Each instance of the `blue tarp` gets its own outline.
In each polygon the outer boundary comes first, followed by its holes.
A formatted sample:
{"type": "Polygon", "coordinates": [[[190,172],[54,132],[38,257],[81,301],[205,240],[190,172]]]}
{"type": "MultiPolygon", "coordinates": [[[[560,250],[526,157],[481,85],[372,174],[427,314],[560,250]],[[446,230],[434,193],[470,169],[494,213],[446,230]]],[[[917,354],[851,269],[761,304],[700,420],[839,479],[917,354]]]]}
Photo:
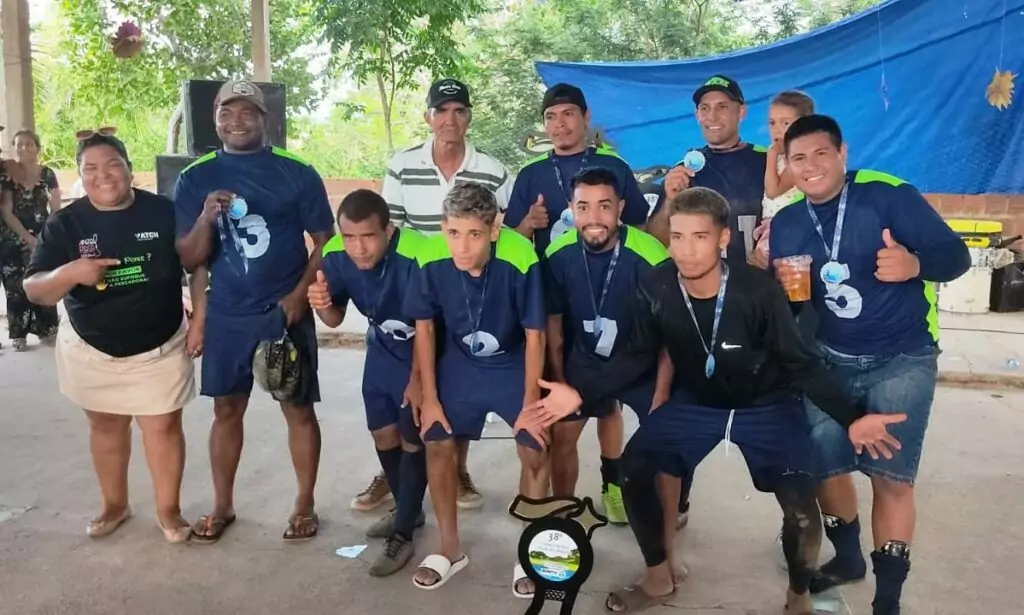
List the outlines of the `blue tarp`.
{"type": "Polygon", "coordinates": [[[767,145],[767,101],[782,89],[799,88],[814,96],[819,111],[836,117],[843,128],[850,152],[850,168],[869,167],[901,176],[925,192],[970,194],[989,193],[1024,193],[1024,77],[1017,77],[1013,105],[1001,111],[988,103],[986,89],[997,67],[1024,76],[1024,0],[890,0],[875,8],[827,27],[774,44],[698,60],[615,63],[536,63],[544,83],[570,82],[584,89],[595,123],[635,169],[678,162],[688,148],[703,144],[690,96],[711,74],[725,74],[740,82],[750,107],[740,133],[745,140],[767,145]]]}

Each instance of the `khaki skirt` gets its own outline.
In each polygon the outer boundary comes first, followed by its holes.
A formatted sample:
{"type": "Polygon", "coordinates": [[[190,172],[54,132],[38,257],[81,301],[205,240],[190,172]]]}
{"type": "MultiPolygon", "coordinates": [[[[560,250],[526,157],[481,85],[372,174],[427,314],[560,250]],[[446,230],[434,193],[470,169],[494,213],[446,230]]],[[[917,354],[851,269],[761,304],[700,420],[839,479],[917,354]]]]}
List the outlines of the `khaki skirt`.
{"type": "Polygon", "coordinates": [[[184,322],[176,334],[160,347],[137,355],[126,357],[114,357],[97,350],[82,339],[67,321],[59,328],[55,352],[58,381],[61,393],[82,408],[92,411],[119,415],[146,416],[167,414],[181,408],[195,398],[196,391],[193,362],[186,349],[186,326],[184,322]]]}

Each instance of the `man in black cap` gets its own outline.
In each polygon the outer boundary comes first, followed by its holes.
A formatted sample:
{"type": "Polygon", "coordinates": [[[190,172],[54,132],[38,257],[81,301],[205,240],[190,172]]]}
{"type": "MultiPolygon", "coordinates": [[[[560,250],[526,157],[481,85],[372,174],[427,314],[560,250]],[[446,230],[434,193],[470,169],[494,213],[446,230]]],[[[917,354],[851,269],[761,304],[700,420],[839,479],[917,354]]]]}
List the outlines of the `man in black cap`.
{"type": "MultiPolygon", "coordinates": [[[[745,262],[754,245],[752,233],[760,221],[763,197],[767,147],[745,143],[739,135],[739,124],[748,115],[744,95],[737,81],[723,75],[715,75],[705,81],[694,93],[695,115],[707,144],[690,157],[704,160],[703,168],[691,168],[681,162],[666,175],[663,183],[666,200],[670,200],[685,188],[696,186],[711,188],[726,197],[730,206],[730,224],[732,239],[727,251],[728,260],[733,263],[745,262]]],[[[668,237],[668,220],[659,203],[652,218],[650,231],[667,243],[668,237]]]]}
{"type": "MultiPolygon", "coordinates": [[[[396,154],[389,163],[383,182],[382,194],[389,206],[391,221],[397,227],[409,227],[427,234],[435,234],[441,231],[442,204],[450,189],[457,183],[472,182],[484,185],[493,192],[500,210],[504,211],[508,204],[513,180],[505,166],[495,158],[477,150],[465,137],[473,115],[469,87],[455,79],[447,78],[436,81],[429,89],[424,117],[432,132],[432,137],[423,143],[396,154]]],[[[469,440],[459,440],[459,507],[468,509],[482,506],[482,498],[466,468],[469,440]]],[[[383,504],[390,497],[390,489],[382,472],[375,477],[367,488],[353,499],[351,508],[368,512],[383,504]]],[[[396,435],[394,441],[374,442],[379,450],[387,450],[401,445],[396,435]]]]}
{"type": "Polygon", "coordinates": [[[645,225],[650,207],[640,190],[630,166],[607,145],[593,146],[589,143],[589,124],[591,116],[583,93],[578,87],[560,82],[546,91],[541,108],[545,130],[553,145],[553,150],[528,162],[517,176],[505,218],[505,224],[532,239],[539,254],[543,254],[550,242],[563,233],[574,228],[572,219],[562,219],[572,200],[572,179],[583,167],[606,167],[615,174],[619,182],[618,189],[625,202],[621,223],[637,226],[645,225]]]}

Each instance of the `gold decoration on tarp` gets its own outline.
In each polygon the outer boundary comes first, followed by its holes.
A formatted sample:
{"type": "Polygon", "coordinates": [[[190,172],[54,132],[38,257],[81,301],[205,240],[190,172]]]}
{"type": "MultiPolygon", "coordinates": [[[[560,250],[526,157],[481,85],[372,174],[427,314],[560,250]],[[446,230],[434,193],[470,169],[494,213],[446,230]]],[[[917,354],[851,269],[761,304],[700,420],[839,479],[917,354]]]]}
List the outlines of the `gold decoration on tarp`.
{"type": "Polygon", "coordinates": [[[1013,93],[1015,87],[1014,80],[1018,75],[1014,74],[1009,71],[1001,71],[997,68],[992,80],[986,90],[986,98],[990,104],[1000,110],[1004,110],[1011,106],[1013,93]]]}

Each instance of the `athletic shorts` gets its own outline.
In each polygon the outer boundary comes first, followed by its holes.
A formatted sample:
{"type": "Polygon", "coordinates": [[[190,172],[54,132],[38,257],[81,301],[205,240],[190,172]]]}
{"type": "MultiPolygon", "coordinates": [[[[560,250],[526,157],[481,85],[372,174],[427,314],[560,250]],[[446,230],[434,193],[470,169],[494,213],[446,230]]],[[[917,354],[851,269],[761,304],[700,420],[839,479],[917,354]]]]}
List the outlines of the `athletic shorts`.
{"type": "MultiPolygon", "coordinates": [[[[453,439],[479,440],[483,432],[487,414],[493,412],[502,418],[510,426],[514,425],[522,409],[525,383],[525,359],[521,358],[502,366],[484,366],[471,362],[456,348],[441,355],[437,365],[438,397],[452,430],[451,434],[446,433],[440,424],[431,425],[423,437],[424,442],[453,439]]],[[[518,444],[539,450],[544,448],[533,438],[524,432],[515,436],[518,444]]]]}
{"type": "Polygon", "coordinates": [[[738,449],[742,453],[756,489],[763,492],[773,492],[779,487],[782,477],[796,474],[811,475],[811,447],[805,412],[799,401],[732,410],[695,405],[674,399],[652,412],[629,441],[626,454],[653,459],[661,472],[689,480],[700,463],[723,439],[727,441],[726,455],[738,449]]]}
{"type": "Polygon", "coordinates": [[[412,419],[411,408],[401,406],[411,371],[411,362],[401,360],[381,348],[371,345],[367,348],[362,383],[362,392],[368,428],[371,432],[397,424],[403,440],[413,444],[418,444],[420,439],[412,419]]]}
{"type": "MultiPolygon", "coordinates": [[[[236,395],[247,395],[251,393],[254,380],[252,370],[255,351],[260,342],[281,339],[285,331],[285,314],[280,308],[275,307],[262,314],[252,315],[228,315],[211,310],[207,313],[205,325],[201,377],[201,395],[214,398],[236,395]]],[[[317,371],[318,366],[317,347],[314,316],[308,311],[301,321],[287,330],[305,360],[302,382],[296,404],[312,404],[320,401],[320,392],[317,371]]]]}
{"type": "Polygon", "coordinates": [[[888,431],[902,444],[891,459],[872,459],[866,451],[859,456],[855,454],[846,430],[809,400],[805,401],[813,446],[813,468],[817,478],[825,479],[858,470],[865,474],[912,485],[916,479],[937,382],[937,367],[938,347],[930,345],[890,356],[868,355],[856,356],[840,353],[826,346],[818,344],[825,364],[838,379],[845,393],[854,404],[866,411],[880,413],[906,413],[907,419],[902,423],[889,425],[888,431]]]}

